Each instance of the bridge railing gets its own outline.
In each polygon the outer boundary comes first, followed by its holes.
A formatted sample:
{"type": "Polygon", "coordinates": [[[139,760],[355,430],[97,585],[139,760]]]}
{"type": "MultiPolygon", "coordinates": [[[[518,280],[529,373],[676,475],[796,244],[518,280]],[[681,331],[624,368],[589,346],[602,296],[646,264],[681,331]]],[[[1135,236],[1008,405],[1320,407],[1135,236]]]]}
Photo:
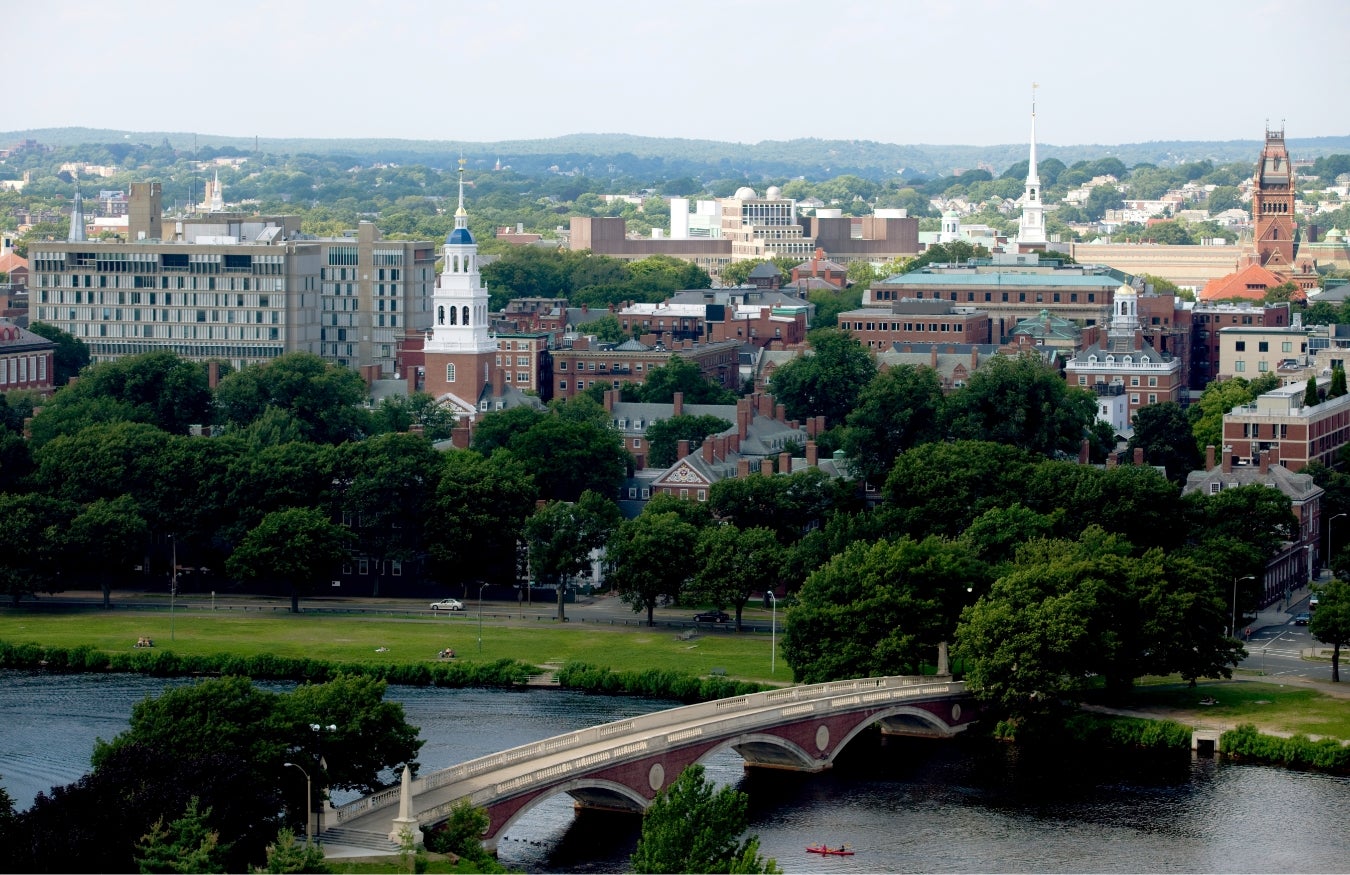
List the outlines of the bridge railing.
{"type": "MultiPolygon", "coordinates": [[[[932,685],[938,680],[931,676],[892,676],[788,687],[669,709],[571,732],[471,760],[413,780],[412,791],[415,796],[451,784],[471,779],[532,758],[566,751],[605,741],[616,736],[658,731],[662,728],[704,719],[713,719],[731,713],[817,700],[841,694],[873,692],[932,685]]],[[[400,789],[393,787],[336,808],[335,821],[340,824],[369,812],[398,804],[400,789]]]]}

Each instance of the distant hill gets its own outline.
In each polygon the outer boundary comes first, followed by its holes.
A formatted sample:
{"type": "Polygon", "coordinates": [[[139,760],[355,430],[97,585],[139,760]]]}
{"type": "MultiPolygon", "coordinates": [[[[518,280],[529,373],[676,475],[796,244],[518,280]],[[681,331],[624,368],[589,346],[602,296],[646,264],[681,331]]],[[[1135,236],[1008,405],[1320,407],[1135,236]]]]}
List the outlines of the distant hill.
{"type": "MultiPolygon", "coordinates": [[[[868,179],[946,175],[984,165],[996,175],[1027,156],[1026,142],[984,146],[920,144],[903,145],[861,140],[799,139],[748,144],[689,139],[641,137],[623,134],[576,134],[547,139],[490,142],[383,139],[284,139],[79,128],[51,128],[0,132],[0,147],[27,139],[58,148],[87,144],[136,143],[158,146],[166,142],[177,151],[199,150],[303,154],[350,157],[354,163],[414,163],[450,169],[462,153],[476,166],[509,165],[526,174],[556,169],[599,178],[622,176],[650,177],[653,181],[688,176],[704,179],[744,178],[751,180],[801,176],[814,180],[851,173],[868,179]]],[[[1165,166],[1209,159],[1216,164],[1255,160],[1263,145],[1259,139],[1224,141],[1161,141],[1127,144],[1037,145],[1040,158],[1058,158],[1067,164],[1113,156],[1132,167],[1143,162],[1165,166]]],[[[1289,139],[1290,152],[1297,159],[1350,153],[1350,136],[1289,139]]]]}

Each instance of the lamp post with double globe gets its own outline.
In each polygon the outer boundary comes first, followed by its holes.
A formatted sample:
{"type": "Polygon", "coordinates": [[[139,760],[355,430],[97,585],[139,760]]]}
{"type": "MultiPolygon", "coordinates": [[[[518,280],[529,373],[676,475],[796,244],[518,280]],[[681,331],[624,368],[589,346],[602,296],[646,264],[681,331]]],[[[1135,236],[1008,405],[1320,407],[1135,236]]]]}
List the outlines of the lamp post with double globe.
{"type": "Polygon", "coordinates": [[[311,845],[313,830],[312,825],[313,817],[312,784],[309,773],[301,766],[292,762],[284,762],[283,767],[294,767],[301,771],[305,777],[306,783],[306,823],[305,827],[306,841],[307,846],[311,845]]]}

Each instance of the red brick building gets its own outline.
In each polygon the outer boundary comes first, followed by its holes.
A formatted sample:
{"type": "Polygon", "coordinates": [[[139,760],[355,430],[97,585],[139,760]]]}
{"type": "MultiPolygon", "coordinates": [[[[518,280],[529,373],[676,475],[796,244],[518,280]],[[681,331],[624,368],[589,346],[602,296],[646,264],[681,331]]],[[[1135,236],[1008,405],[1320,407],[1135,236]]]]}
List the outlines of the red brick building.
{"type": "Polygon", "coordinates": [[[875,349],[888,349],[895,343],[916,343],[986,344],[990,342],[991,321],[988,313],[971,307],[962,307],[943,300],[906,300],[893,301],[889,307],[866,307],[841,313],[838,318],[839,327],[849,331],[865,346],[875,349]]]}
{"type": "Polygon", "coordinates": [[[739,387],[739,342],[727,341],[702,344],[688,340],[669,347],[662,345],[649,345],[637,340],[630,340],[618,345],[593,343],[587,338],[578,338],[572,346],[553,350],[553,397],[567,399],[597,384],[618,388],[624,383],[642,384],[651,370],[666,364],[673,355],[697,365],[705,377],[733,391],[739,387]]]}
{"type": "Polygon", "coordinates": [[[0,392],[28,390],[50,393],[54,388],[54,369],[53,364],[55,343],[29,331],[9,323],[0,323],[0,392]]]}

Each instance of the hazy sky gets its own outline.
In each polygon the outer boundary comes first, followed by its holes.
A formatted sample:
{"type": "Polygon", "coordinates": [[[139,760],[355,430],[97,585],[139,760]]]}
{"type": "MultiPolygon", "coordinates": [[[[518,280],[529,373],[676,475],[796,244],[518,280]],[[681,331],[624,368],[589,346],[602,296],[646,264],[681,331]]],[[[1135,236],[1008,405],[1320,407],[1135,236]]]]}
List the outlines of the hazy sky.
{"type": "Polygon", "coordinates": [[[1345,98],[1350,82],[1350,4],[1340,0],[1127,0],[1123,2],[939,0],[768,0],[575,0],[547,2],[285,0],[182,3],[163,0],[52,0],[12,11],[4,49],[15,88],[4,126],[13,130],[65,126],[264,137],[385,137],[479,142],[580,133],[615,133],[752,142],[809,137],[913,143],[982,145],[1026,141],[1033,81],[1038,83],[1038,140],[1057,145],[1262,138],[1267,120],[1293,138],[1350,134],[1345,98]]]}

